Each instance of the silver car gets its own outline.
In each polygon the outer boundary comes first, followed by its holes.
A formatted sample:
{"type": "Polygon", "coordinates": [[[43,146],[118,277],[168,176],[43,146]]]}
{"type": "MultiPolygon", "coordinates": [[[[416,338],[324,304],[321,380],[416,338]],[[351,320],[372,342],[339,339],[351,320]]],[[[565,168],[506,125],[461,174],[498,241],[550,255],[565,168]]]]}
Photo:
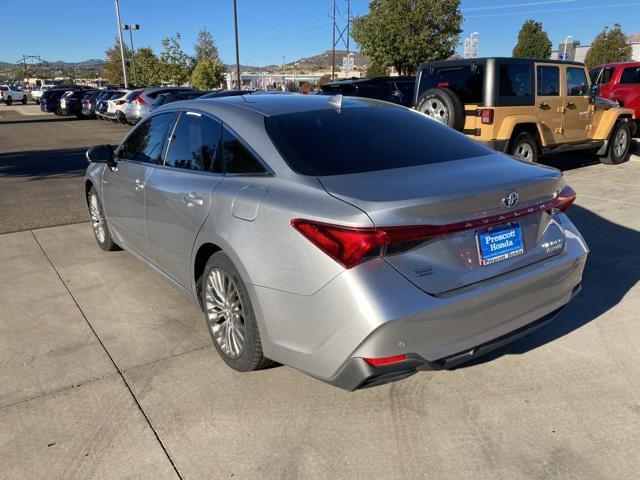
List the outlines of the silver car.
{"type": "Polygon", "coordinates": [[[485,147],[414,110],[375,100],[336,96],[250,95],[175,103],[155,110],[136,126],[115,151],[108,145],[93,147],[86,153],[90,162],[85,179],[90,218],[98,244],[105,250],[123,247],[161,273],[177,288],[187,293],[203,312],[215,347],[228,366],[242,372],[262,368],[273,362],[286,364],[349,391],[404,378],[419,370],[448,368],[474,358],[544,325],[578,293],[588,249],[582,237],[564,212],[576,198],[558,170],[510,158],[485,147]]]}

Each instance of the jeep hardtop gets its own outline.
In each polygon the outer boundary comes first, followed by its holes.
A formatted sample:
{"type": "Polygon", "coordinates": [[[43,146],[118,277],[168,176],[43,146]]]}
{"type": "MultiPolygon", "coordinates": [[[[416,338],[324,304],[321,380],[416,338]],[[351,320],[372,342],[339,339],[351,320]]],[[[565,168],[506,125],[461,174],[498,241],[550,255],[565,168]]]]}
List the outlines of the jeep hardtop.
{"type": "Polygon", "coordinates": [[[593,150],[603,163],[618,164],[628,160],[630,153],[631,137],[635,133],[634,110],[619,107],[613,102],[597,97],[591,87],[587,70],[583,63],[564,61],[518,58],[479,58],[422,63],[418,68],[414,98],[414,108],[454,128],[492,148],[526,161],[537,161],[539,155],[580,149],[593,150]]]}

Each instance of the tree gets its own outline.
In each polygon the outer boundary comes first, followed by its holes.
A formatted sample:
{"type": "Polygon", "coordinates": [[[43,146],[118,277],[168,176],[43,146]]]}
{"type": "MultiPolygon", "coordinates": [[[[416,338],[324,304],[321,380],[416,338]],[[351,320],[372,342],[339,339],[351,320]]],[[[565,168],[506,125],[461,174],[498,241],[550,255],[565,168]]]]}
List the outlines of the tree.
{"type": "Polygon", "coordinates": [[[193,46],[195,54],[195,59],[196,63],[201,60],[205,59],[210,60],[218,60],[218,51],[211,33],[205,28],[204,29],[199,30],[198,37],[193,46]]]}
{"type": "Polygon", "coordinates": [[[331,75],[329,74],[324,74],[318,79],[317,84],[317,86],[320,87],[331,80],[331,75]]]}
{"type": "Polygon", "coordinates": [[[531,19],[524,22],[519,32],[517,43],[513,49],[513,57],[549,59],[551,55],[552,44],[548,37],[547,33],[542,28],[542,23],[531,19]]]}
{"type": "MultiPolygon", "coordinates": [[[[120,46],[119,38],[116,37],[114,46],[106,50],[105,53],[106,60],[102,67],[102,77],[106,78],[109,83],[114,84],[124,84],[124,78],[122,70],[122,66],[120,46]]],[[[125,63],[129,64],[131,59],[131,51],[128,46],[124,44],[125,63]]]]}
{"type": "Polygon", "coordinates": [[[203,58],[197,62],[191,75],[191,85],[199,89],[205,90],[219,88],[224,79],[225,67],[223,63],[216,59],[209,59],[203,58]]]}
{"type": "Polygon", "coordinates": [[[378,64],[372,63],[367,66],[366,75],[366,76],[371,78],[374,77],[386,76],[388,72],[387,71],[387,67],[378,64]]]}
{"type": "Polygon", "coordinates": [[[180,45],[181,34],[177,33],[173,36],[162,39],[163,50],[160,56],[160,60],[162,75],[162,80],[170,84],[181,85],[188,81],[193,61],[193,59],[183,51],[180,45]]]}
{"type": "Polygon", "coordinates": [[[159,84],[161,79],[161,68],[160,61],[153,51],[150,47],[142,47],[137,49],[134,55],[136,72],[137,85],[145,87],[159,84]]]}
{"type": "Polygon", "coordinates": [[[589,69],[604,63],[630,60],[632,55],[632,47],[627,42],[626,37],[622,31],[620,25],[616,23],[612,29],[605,27],[594,39],[589,49],[585,58],[585,63],[589,69]]]}
{"type": "Polygon", "coordinates": [[[352,37],[361,47],[362,52],[376,65],[390,65],[395,67],[400,74],[413,74],[421,62],[447,59],[453,52],[458,42],[461,29],[462,15],[460,11],[460,0],[415,0],[409,1],[387,0],[370,0],[369,13],[355,18],[352,23],[352,37]]]}

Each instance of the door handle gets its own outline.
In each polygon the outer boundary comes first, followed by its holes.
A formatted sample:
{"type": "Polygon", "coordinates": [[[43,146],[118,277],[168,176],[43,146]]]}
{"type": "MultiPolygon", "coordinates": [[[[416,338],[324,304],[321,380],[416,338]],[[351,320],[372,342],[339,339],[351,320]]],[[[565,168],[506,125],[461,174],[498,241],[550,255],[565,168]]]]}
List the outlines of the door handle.
{"type": "Polygon", "coordinates": [[[189,207],[195,206],[202,207],[204,204],[204,199],[198,196],[193,192],[186,194],[183,196],[183,200],[186,206],[189,207]]]}
{"type": "Polygon", "coordinates": [[[566,105],[566,107],[570,108],[574,108],[577,106],[572,102],[568,102],[566,105]]]}
{"type": "Polygon", "coordinates": [[[544,110],[549,109],[549,104],[548,104],[545,102],[541,102],[538,106],[539,108],[544,110]]]}

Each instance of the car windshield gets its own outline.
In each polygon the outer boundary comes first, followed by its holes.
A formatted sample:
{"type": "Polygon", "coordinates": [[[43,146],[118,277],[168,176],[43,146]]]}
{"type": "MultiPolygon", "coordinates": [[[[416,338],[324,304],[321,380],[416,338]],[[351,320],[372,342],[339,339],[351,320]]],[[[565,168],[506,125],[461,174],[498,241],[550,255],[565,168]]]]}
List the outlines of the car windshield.
{"type": "Polygon", "coordinates": [[[342,108],[317,110],[278,115],[265,118],[266,129],[271,139],[290,167],[300,174],[314,176],[339,175],[446,162],[471,157],[476,157],[489,154],[487,149],[450,128],[417,112],[408,109],[376,103],[363,106],[344,99],[342,108]]]}

